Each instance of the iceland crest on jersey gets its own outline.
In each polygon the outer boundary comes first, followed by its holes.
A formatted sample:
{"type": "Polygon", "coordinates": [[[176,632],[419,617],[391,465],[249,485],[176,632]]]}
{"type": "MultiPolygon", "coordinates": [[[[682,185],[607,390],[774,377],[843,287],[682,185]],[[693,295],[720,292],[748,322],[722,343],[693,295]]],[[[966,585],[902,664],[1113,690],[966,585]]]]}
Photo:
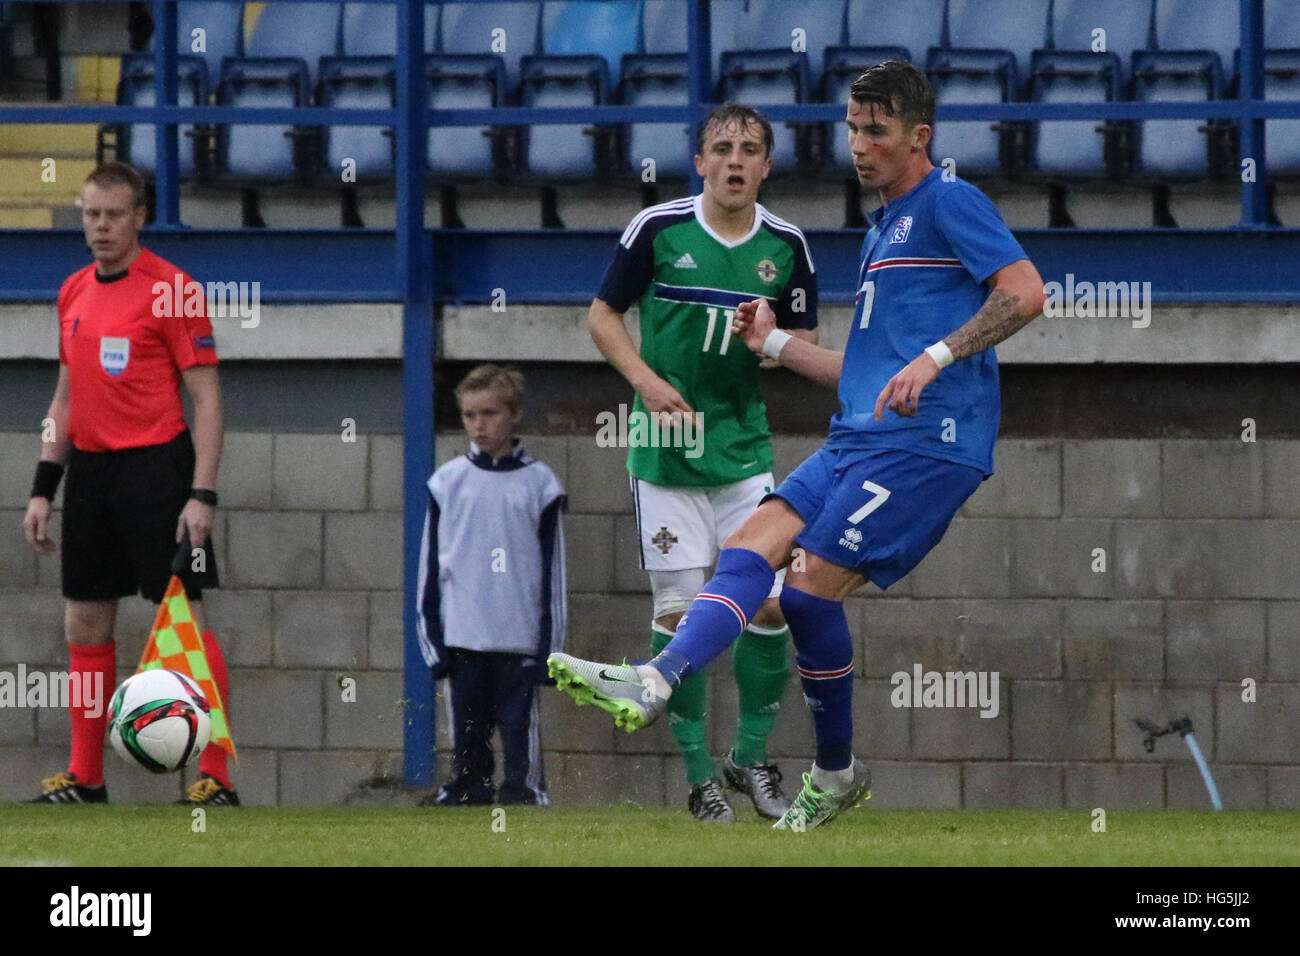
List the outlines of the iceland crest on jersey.
{"type": "Polygon", "coordinates": [[[890,244],[904,243],[907,239],[913,224],[913,216],[903,216],[897,222],[890,240],[890,244]]]}
{"type": "Polygon", "coordinates": [[[108,375],[115,377],[125,370],[129,361],[130,339],[123,337],[101,337],[100,350],[100,360],[101,366],[108,375]]]}

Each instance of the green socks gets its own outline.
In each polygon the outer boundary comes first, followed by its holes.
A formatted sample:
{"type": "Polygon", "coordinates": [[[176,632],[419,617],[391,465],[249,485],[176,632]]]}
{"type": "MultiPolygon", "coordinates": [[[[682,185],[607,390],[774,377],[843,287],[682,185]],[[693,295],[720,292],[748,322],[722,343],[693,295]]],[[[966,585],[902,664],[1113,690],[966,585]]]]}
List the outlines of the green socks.
{"type": "Polygon", "coordinates": [[[786,646],[790,636],[788,626],[777,629],[761,627],[751,624],[740,636],[734,647],[734,672],[739,694],[739,719],[734,749],[734,760],[740,767],[767,763],[767,740],[773,728],[790,672],[786,646]]]}
{"type": "MultiPolygon", "coordinates": [[[[717,775],[715,765],[708,751],[705,721],[707,689],[707,673],[701,671],[684,680],[673,692],[667,704],[668,721],[684,761],[688,782],[693,787],[704,783],[717,775]]],[[[672,634],[661,629],[657,625],[652,628],[652,656],[657,654],[672,640],[672,634]]]]}
{"type": "MultiPolygon", "coordinates": [[[[734,761],[742,767],[767,763],[767,740],[773,728],[790,673],[787,649],[790,633],[787,627],[773,629],[750,625],[741,635],[734,647],[734,672],[739,694],[739,719],[734,748],[734,761]]],[[[683,682],[670,697],[667,707],[670,726],[684,761],[688,781],[692,788],[718,775],[708,750],[706,723],[707,675],[700,671],[683,682]]],[[[652,655],[656,655],[671,641],[672,635],[654,625],[651,644],[652,655]]]]}

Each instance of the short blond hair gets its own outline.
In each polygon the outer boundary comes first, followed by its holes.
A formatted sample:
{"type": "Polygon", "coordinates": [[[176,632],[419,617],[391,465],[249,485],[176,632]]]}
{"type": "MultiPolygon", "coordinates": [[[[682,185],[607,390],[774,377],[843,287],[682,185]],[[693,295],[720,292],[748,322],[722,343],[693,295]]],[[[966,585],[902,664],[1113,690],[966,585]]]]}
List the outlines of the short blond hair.
{"type": "Polygon", "coordinates": [[[455,389],[458,407],[466,393],[491,390],[499,393],[513,413],[521,410],[524,396],[525,382],[523,374],[512,366],[505,367],[489,363],[478,366],[471,370],[455,389]]]}

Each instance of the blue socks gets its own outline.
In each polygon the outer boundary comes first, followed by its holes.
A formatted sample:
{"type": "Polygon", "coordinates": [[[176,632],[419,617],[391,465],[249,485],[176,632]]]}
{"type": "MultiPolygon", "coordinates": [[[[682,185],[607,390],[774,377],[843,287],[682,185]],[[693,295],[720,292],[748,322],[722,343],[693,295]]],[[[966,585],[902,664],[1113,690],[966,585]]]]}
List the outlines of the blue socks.
{"type": "Polygon", "coordinates": [[[818,597],[792,588],[787,585],[780,594],[780,606],[790,628],[796,652],[796,665],[804,689],[805,701],[812,712],[816,738],[816,766],[827,771],[845,770],[852,764],[852,725],[853,651],[852,641],[842,603],[818,597]]]}
{"type": "Polygon", "coordinates": [[[751,550],[729,547],[721,552],[714,575],[693,602],[678,624],[674,638],[649,664],[661,673],[673,688],[694,673],[702,670],[736,640],[770,593],[776,575],[765,558],[751,550]]]}

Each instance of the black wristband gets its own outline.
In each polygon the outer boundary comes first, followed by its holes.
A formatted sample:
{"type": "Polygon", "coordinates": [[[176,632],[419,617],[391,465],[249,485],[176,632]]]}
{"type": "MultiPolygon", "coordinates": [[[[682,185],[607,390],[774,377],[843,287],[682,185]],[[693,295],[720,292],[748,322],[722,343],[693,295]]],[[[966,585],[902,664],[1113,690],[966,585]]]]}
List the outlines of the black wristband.
{"type": "Polygon", "coordinates": [[[29,497],[44,497],[52,502],[56,495],[58,487],[65,470],[63,465],[53,461],[41,460],[37,465],[31,491],[29,497]]]}
{"type": "Polygon", "coordinates": [[[208,489],[191,488],[189,497],[200,502],[215,508],[218,504],[218,496],[216,492],[208,489]]]}

